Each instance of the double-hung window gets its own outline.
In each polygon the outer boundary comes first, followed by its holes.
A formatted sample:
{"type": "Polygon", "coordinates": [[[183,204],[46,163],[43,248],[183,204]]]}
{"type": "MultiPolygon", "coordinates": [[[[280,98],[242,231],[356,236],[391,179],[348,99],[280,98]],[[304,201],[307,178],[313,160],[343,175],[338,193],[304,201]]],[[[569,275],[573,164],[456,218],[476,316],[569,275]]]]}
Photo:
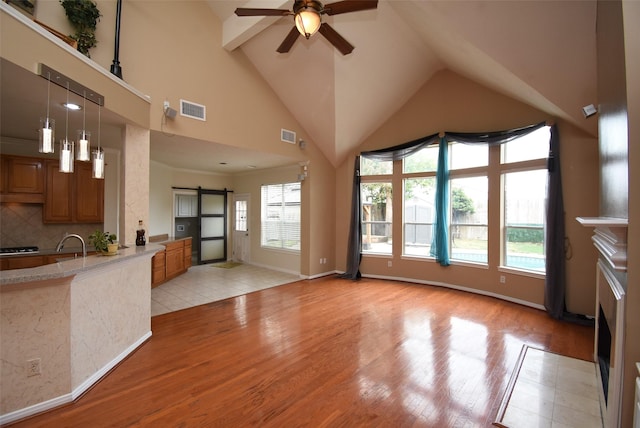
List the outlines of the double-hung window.
{"type": "Polygon", "coordinates": [[[301,188],[299,182],[281,184],[263,185],[261,188],[261,247],[300,251],[300,222],[301,188]]]}
{"type": "Polygon", "coordinates": [[[393,161],[376,161],[361,157],[360,173],[361,177],[361,205],[362,249],[363,253],[382,254],[392,254],[392,234],[393,200],[392,195],[393,191],[392,184],[393,161]]]}
{"type": "Polygon", "coordinates": [[[436,175],[438,155],[438,146],[434,145],[425,148],[403,159],[403,255],[421,257],[428,257],[430,252],[435,214],[435,205],[434,201],[436,186],[436,175]]]}
{"type": "Polygon", "coordinates": [[[549,151],[550,127],[543,127],[531,133],[501,146],[501,161],[503,201],[502,265],[506,267],[545,273],[545,261],[544,238],[547,186],[548,179],[547,158],[549,151]]]}
{"type": "Polygon", "coordinates": [[[454,260],[486,264],[488,260],[488,178],[489,148],[487,144],[465,144],[453,142],[449,145],[450,182],[449,189],[449,237],[450,259],[454,260]]]}

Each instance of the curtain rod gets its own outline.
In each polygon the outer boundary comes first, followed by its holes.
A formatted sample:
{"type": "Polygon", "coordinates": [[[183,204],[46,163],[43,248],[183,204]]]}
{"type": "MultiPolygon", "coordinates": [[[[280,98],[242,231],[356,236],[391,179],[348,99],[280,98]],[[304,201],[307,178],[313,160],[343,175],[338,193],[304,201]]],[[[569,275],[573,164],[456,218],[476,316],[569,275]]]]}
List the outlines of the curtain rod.
{"type": "Polygon", "coordinates": [[[204,189],[201,187],[194,188],[186,187],[180,187],[172,186],[172,189],[175,190],[192,190],[196,191],[201,190],[223,191],[227,193],[234,193],[234,191],[233,190],[229,190],[226,188],[222,189],[224,190],[210,189],[204,189]]]}

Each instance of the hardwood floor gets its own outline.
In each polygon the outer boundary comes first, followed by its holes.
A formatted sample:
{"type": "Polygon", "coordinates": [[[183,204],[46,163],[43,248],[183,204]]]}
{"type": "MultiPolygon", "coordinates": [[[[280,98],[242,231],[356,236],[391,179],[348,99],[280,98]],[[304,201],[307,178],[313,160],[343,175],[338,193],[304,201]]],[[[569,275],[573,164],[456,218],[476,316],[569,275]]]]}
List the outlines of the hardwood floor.
{"type": "Polygon", "coordinates": [[[354,282],[331,277],[310,281],[301,281],[152,318],[153,337],[75,403],[17,423],[11,427],[117,427],[140,426],[168,427],[213,426],[235,427],[244,426],[369,426],[490,427],[523,344],[577,358],[590,359],[593,349],[593,328],[555,321],[541,311],[487,297],[437,287],[370,279],[354,282]]]}

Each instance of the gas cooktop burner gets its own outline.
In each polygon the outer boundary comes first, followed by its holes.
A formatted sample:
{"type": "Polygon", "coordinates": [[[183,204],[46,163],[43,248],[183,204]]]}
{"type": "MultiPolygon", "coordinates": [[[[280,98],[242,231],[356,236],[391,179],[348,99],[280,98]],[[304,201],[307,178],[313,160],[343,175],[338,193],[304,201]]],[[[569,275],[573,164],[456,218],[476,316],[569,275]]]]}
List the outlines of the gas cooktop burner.
{"type": "Polygon", "coordinates": [[[39,248],[36,246],[28,246],[24,247],[10,247],[0,248],[0,255],[5,254],[27,253],[35,253],[39,251],[39,248]]]}

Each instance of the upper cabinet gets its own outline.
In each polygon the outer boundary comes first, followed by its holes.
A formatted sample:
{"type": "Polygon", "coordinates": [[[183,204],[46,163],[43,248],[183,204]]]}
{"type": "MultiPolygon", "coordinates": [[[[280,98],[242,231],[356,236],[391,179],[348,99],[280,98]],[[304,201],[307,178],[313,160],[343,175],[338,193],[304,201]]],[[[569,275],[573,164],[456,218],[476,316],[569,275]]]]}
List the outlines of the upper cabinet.
{"type": "Polygon", "coordinates": [[[59,172],[59,164],[57,160],[47,160],[45,164],[46,168],[46,183],[43,219],[43,223],[102,223],[104,219],[104,180],[92,178],[92,167],[90,163],[76,162],[74,168],[74,173],[70,174],[59,172]]]}
{"type": "Polygon", "coordinates": [[[175,208],[176,210],[175,217],[198,217],[198,205],[197,207],[198,200],[197,195],[176,195],[176,203],[175,208]]]}
{"type": "Polygon", "coordinates": [[[40,159],[17,156],[2,156],[2,172],[0,175],[0,202],[31,203],[43,203],[44,197],[44,160],[40,159]]]}

